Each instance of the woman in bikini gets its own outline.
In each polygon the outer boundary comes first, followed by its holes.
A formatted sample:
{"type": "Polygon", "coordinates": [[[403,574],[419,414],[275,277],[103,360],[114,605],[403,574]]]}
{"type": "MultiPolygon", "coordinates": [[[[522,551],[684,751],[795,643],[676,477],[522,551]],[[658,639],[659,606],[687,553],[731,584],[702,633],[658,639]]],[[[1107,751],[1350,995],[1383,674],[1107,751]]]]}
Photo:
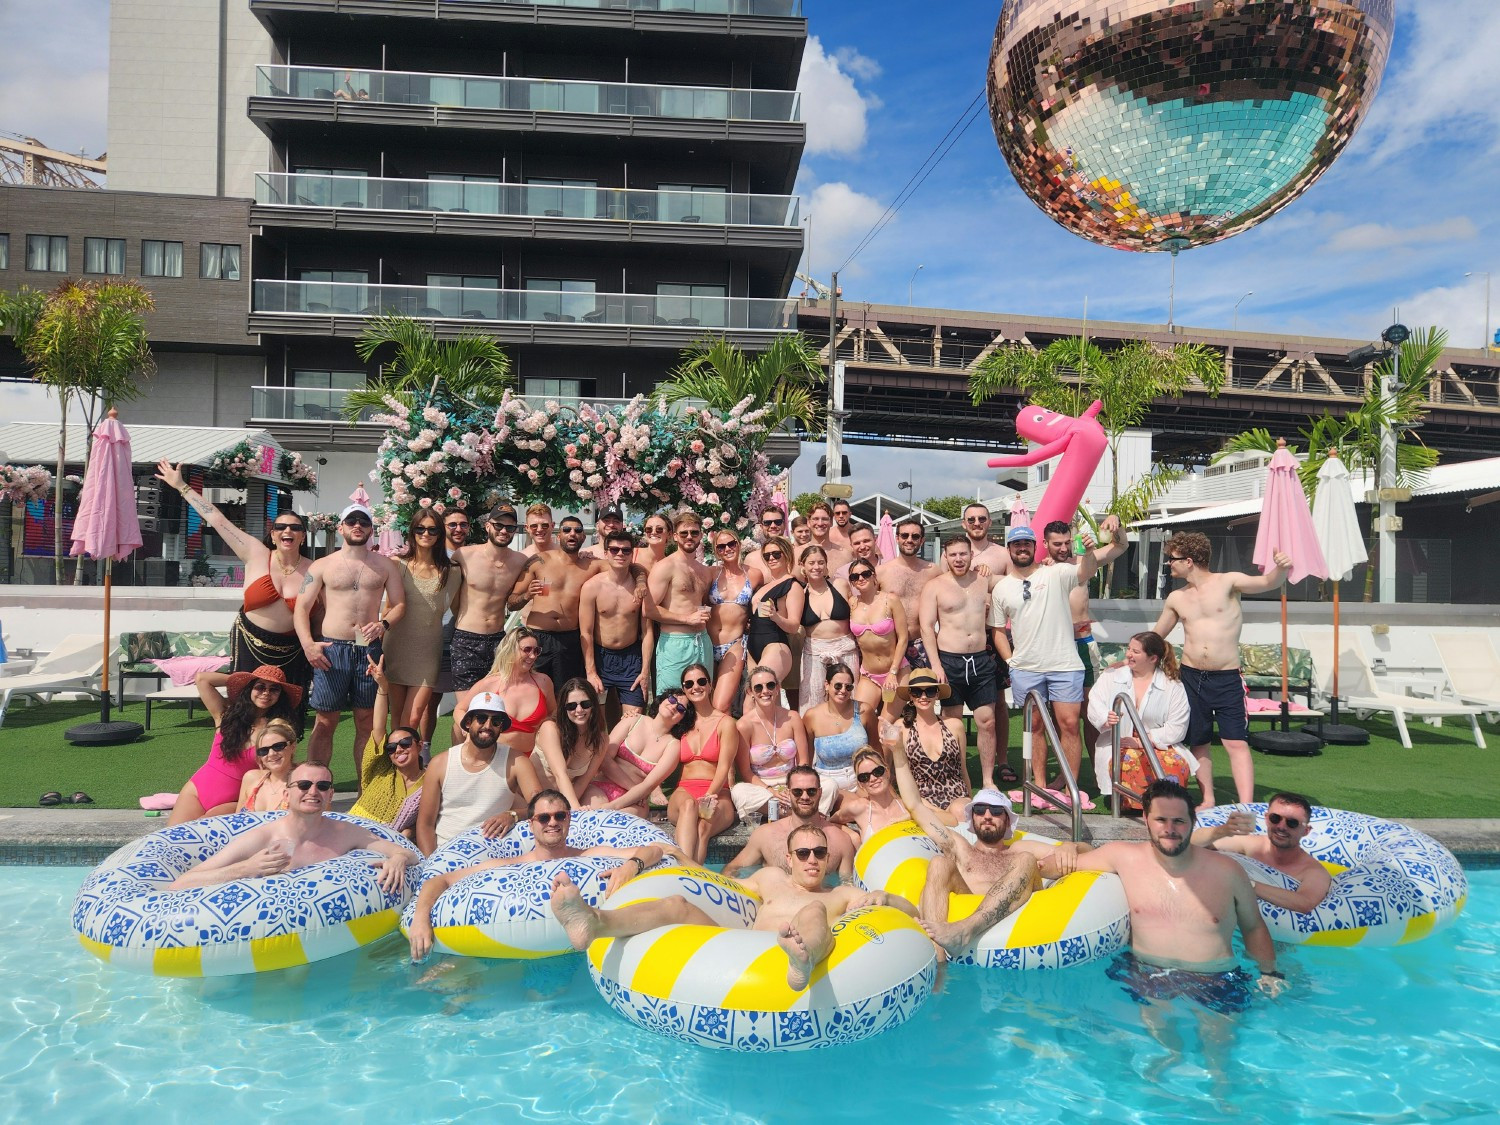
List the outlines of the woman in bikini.
{"type": "Polygon", "coordinates": [[[242,779],[238,811],[261,812],[284,810],[288,807],[288,784],[292,770],[296,764],[297,734],[291,724],[281,719],[272,719],[258,733],[255,740],[255,759],[258,766],[242,779]]]}
{"type": "Polygon", "coordinates": [[[805,728],[798,713],[780,706],[780,683],[773,668],[758,664],[750,671],[749,690],[743,716],[738,723],[740,751],[736,761],[736,774],[744,779],[732,785],[731,798],[741,821],[764,809],[772,820],[791,806],[785,778],[794,766],[811,764],[811,756],[805,728]]]}
{"type": "Polygon", "coordinates": [[[599,771],[608,752],[603,710],[596,692],[586,679],[574,678],[565,682],[560,693],[561,704],[558,716],[545,722],[538,731],[531,757],[542,785],[555,788],[567,798],[571,808],[602,807],[611,799],[597,783],[599,771]]]}
{"type": "Polygon", "coordinates": [[[196,682],[200,698],[217,728],[208,759],[181,789],[168,819],[169,826],[208,815],[223,815],[236,811],[244,776],[255,768],[254,739],[260,728],[272,719],[282,719],[295,726],[302,697],[301,689],[286,681],[286,675],[280,667],[264,666],[249,672],[224,673],[201,672],[196,682]],[[226,684],[228,700],[218,692],[218,684],[226,684]]]}
{"type": "Polygon", "coordinates": [[[460,695],[454,714],[454,744],[464,740],[462,724],[469,699],[480,692],[493,692],[503,699],[511,720],[510,728],[498,739],[519,756],[529,755],[535,746],[537,732],[548,717],[557,711],[553,684],[549,676],[533,671],[540,654],[540,644],[535,633],[524,626],[510,630],[498,647],[488,675],[475,683],[470,691],[460,695]]]}
{"type": "Polygon", "coordinates": [[[673,524],[668,515],[658,513],[650,516],[643,523],[642,544],[635,549],[634,562],[646,568],[648,572],[652,566],[666,557],[667,551],[672,542],[673,524]]]}
{"type": "Polygon", "coordinates": [[[799,705],[805,711],[823,701],[827,664],[842,663],[858,673],[859,651],[849,627],[850,616],[849,589],[840,582],[828,580],[828,554],[815,544],[802,549],[798,559],[806,585],[789,590],[787,605],[789,614],[800,622],[804,634],[799,705]]]}
{"type": "Polygon", "coordinates": [[[854,691],[872,742],[879,742],[878,723],[893,723],[899,713],[895,707],[895,692],[908,641],[908,627],[903,606],[899,599],[879,589],[873,564],[857,559],[849,566],[848,579],[854,596],[850,603],[850,629],[860,652],[860,676],[854,691]]]}
{"type": "Polygon", "coordinates": [[[845,663],[837,662],[827,666],[825,677],[827,698],[803,714],[806,730],[812,740],[813,757],[812,764],[819,774],[822,784],[820,808],[826,815],[834,808],[841,794],[853,793],[857,789],[853,761],[859,750],[869,745],[868,733],[861,718],[859,705],[854,696],[855,674],[845,663]]]}
{"type": "Polygon", "coordinates": [[[746,662],[746,629],[755,588],[754,578],[742,567],[740,538],[727,528],[714,531],[712,538],[712,551],[719,564],[712,571],[713,576],[708,593],[710,616],[706,627],[712,644],[715,664],[714,706],[719,712],[729,713],[739,693],[746,662]]]}
{"type": "MultiPolygon", "coordinates": [[[[305,698],[313,673],[297,637],[293,620],[296,598],[312,562],[304,552],[306,543],[305,520],[293,511],[280,512],[271,522],[269,536],[263,541],[235,526],[219,509],[185,481],[181,465],[174,466],[164,459],[158,464],[156,478],[181,494],[184,500],[212,528],[244,565],[243,601],[230,632],[230,672],[249,672],[264,665],[282,668],[288,682],[299,687],[299,698],[305,698]]],[[[296,723],[301,728],[301,714],[296,723]]]]}
{"type": "Polygon", "coordinates": [[[394,623],[384,643],[385,672],[390,684],[390,710],[399,723],[425,728],[428,709],[434,706],[437,696],[434,690],[442,657],[442,619],[458,589],[462,577],[457,568],[450,565],[439,515],[424,509],[411,521],[409,555],[397,559],[405,594],[406,613],[394,623]]]}
{"type": "Polygon", "coordinates": [[[668,804],[668,818],[676,827],[677,846],[699,864],[704,862],[710,839],[734,824],[735,814],[728,787],[738,749],[739,735],[732,717],[713,707],[710,673],[704,665],[695,662],[682,672],[682,687],[690,709],[685,719],[692,721],[679,740],[680,776],[668,804]]]}
{"type": "MultiPolygon", "coordinates": [[[[754,665],[764,665],[772,670],[780,684],[785,684],[794,666],[790,635],[799,631],[799,621],[790,612],[787,599],[792,587],[801,585],[793,574],[793,551],[790,542],[782,536],[767,536],[759,552],[760,566],[750,568],[756,585],[746,637],[749,661],[754,665]]],[[[789,700],[794,710],[798,704],[796,686],[788,686],[789,700]]]]}
{"type": "Polygon", "coordinates": [[[611,750],[594,782],[609,798],[608,808],[623,810],[644,818],[648,817],[650,796],[668,778],[678,765],[679,738],[687,729],[686,718],[692,713],[680,691],[669,691],[658,698],[646,713],[624,717],[609,735],[611,750]]]}
{"type": "Polygon", "coordinates": [[[890,766],[881,752],[873,747],[867,747],[854,754],[854,768],[858,791],[846,796],[830,819],[850,830],[855,839],[856,848],[887,826],[911,818],[910,813],[897,791],[890,766]]]}
{"type": "Polygon", "coordinates": [[[398,726],[386,733],[390,713],[391,687],[385,673],[385,655],[380,661],[368,660],[369,673],[377,687],[372,716],[372,732],[361,763],[360,797],[349,813],[386,824],[413,839],[426,769],[421,756],[421,735],[414,726],[398,726]]]}
{"type": "Polygon", "coordinates": [[[918,792],[924,802],[944,824],[955,825],[960,822],[971,794],[965,750],[965,732],[962,719],[958,717],[943,719],[939,702],[952,694],[949,685],[940,682],[930,669],[920,668],[911,671],[897,694],[906,704],[896,736],[903,745],[918,792]]]}

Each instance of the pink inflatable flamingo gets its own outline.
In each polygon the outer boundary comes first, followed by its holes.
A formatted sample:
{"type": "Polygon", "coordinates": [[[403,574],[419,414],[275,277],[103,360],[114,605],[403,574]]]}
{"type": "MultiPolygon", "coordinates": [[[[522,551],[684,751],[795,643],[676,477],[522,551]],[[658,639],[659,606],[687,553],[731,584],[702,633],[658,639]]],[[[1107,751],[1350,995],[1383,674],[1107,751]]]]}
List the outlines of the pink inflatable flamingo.
{"type": "Polygon", "coordinates": [[[1096,468],[1108,446],[1107,434],[1095,418],[1102,409],[1102,401],[1096,400],[1078,418],[1053,412],[1032,404],[1024,404],[1018,412],[1016,426],[1020,436],[1041,446],[1022,455],[992,458],[987,462],[990,468],[1032,466],[1062,455],[1030,524],[1040,532],[1049,522],[1060,520],[1071,525],[1096,468]]]}

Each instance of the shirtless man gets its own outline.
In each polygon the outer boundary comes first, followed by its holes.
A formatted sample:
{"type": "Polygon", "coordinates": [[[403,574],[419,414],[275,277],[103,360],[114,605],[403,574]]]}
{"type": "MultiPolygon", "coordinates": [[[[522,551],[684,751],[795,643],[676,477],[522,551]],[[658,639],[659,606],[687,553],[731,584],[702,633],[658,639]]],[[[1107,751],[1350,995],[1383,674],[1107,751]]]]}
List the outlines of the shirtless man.
{"type": "Polygon", "coordinates": [[[876,536],[874,530],[866,524],[858,523],[852,526],[849,535],[850,560],[833,576],[847,581],[849,569],[855,561],[864,561],[874,568],[878,566],[880,561],[876,549],[876,536]]]}
{"type": "Polygon", "coordinates": [[[675,847],[652,845],[625,848],[604,846],[581,849],[567,844],[571,813],[567,799],[560,791],[548,788],[540,791],[530,800],[528,813],[533,840],[531,849],[514,856],[488,859],[476,864],[432,876],[424,883],[416,898],[412,923],[408,931],[411,959],[415,964],[425,960],[433,946],[432,908],[445,891],[465,879],[484,870],[523,863],[552,861],[576,857],[617,857],[622,861],[605,876],[601,897],[607,896],[630,878],[656,865],[668,853],[684,865],[690,862],[675,847]]]}
{"type": "Polygon", "coordinates": [[[785,535],[786,517],[779,507],[773,504],[767,507],[760,516],[755,534],[745,539],[742,546],[743,564],[747,570],[752,567],[765,571],[765,563],[760,554],[761,548],[768,537],[785,535]]]}
{"type": "Polygon", "coordinates": [[[583,548],[580,553],[584,557],[603,559],[605,553],[604,548],[606,539],[610,533],[625,530],[625,524],[621,510],[617,507],[607,507],[597,511],[594,540],[583,548]]]}
{"type": "Polygon", "coordinates": [[[965,705],[972,712],[976,725],[981,787],[995,788],[996,747],[1008,741],[1008,713],[1003,704],[1002,685],[994,654],[989,650],[986,623],[989,619],[990,595],[996,579],[975,574],[971,569],[972,553],[969,538],[952,534],[944,539],[942,554],[948,569],[925,584],[919,599],[919,617],[922,640],[938,680],[949,684],[952,693],[944,705],[945,718],[961,718],[965,705]]]}
{"type": "MultiPolygon", "coordinates": [[[[925,540],[925,526],[914,517],[908,517],[895,526],[898,551],[896,557],[877,566],[877,579],[881,589],[902,602],[908,624],[920,620],[920,594],[927,583],[940,572],[937,566],[923,558],[920,553],[925,540]]],[[[930,667],[930,660],[918,630],[909,641],[906,658],[912,668],[930,667]]]]}
{"type": "Polygon", "coordinates": [[[829,532],[829,541],[835,545],[847,549],[852,549],[852,508],[847,500],[837,499],[831,505],[833,524],[829,532]]]}
{"type": "MultiPolygon", "coordinates": [[[[916,908],[906,899],[883,892],[866,893],[851,885],[825,886],[829,853],[826,833],[815,826],[799,826],[788,836],[785,866],[766,866],[741,882],[762,899],[753,930],[776,932],[778,945],[788,954],[787,986],[798,993],[807,987],[815,966],[834,948],[830,922],[855,910],[878,905],[889,906],[916,917],[916,908]]],[[[672,896],[637,903],[617,909],[596,910],[585,903],[565,872],[560,872],[552,885],[550,906],[566,931],[574,949],[583,950],[596,938],[633,936],[661,926],[676,924],[714,925],[712,918],[682,897],[672,896]]]]}
{"type": "Polygon", "coordinates": [[[542,552],[555,549],[553,514],[549,506],[543,504],[534,504],[525,512],[525,526],[530,542],[522,553],[530,557],[542,552]]]}
{"type": "Polygon", "coordinates": [[[643,606],[650,598],[649,589],[643,593],[631,569],[635,546],[634,536],[622,528],[605,534],[602,551],[607,569],[588,579],[581,587],[578,616],[581,645],[587,678],[602,698],[611,688],[617,693],[623,718],[639,714],[645,705],[645,693],[651,682],[651,668],[655,638],[643,606]]]}
{"type": "MultiPolygon", "coordinates": [[[[831,510],[824,501],[814,503],[807,514],[807,524],[811,533],[811,542],[823,548],[828,557],[828,574],[833,575],[842,567],[846,567],[851,559],[850,550],[832,538],[833,518],[831,510]]],[[[797,552],[799,559],[801,552],[800,546],[797,552]]]]}
{"type": "Polygon", "coordinates": [[[582,522],[577,516],[566,516],[559,522],[557,530],[558,548],[540,552],[527,560],[507,603],[507,609],[518,610],[529,604],[524,623],[537,634],[542,653],[535,670],[547,675],[559,687],[569,679],[586,675],[579,624],[580,595],[583,584],[606,566],[602,561],[580,557],[585,534],[582,522]]]}
{"type": "Polygon", "coordinates": [[[851,830],[860,843],[866,842],[886,826],[911,818],[909,810],[898,796],[884,755],[873,747],[866,747],[855,754],[853,764],[858,790],[853,794],[846,794],[831,818],[832,822],[851,830]]]}
{"type": "Polygon", "coordinates": [[[373,534],[373,515],[367,506],[352,503],[341,512],[339,530],[344,543],[339,551],[313,562],[304,579],[294,614],[295,629],[308,662],[314,669],[310,705],[317,713],[314,729],[308,741],[308,760],[326,765],[331,758],[334,735],[346,706],[352,708],[355,728],[353,751],[357,776],[373,722],[376,685],[369,673],[370,660],[380,660],[379,644],[389,629],[405,612],[404,589],[399,564],[369,549],[373,534]],[[320,597],[323,603],[322,640],[313,639],[312,612],[320,597]],[[384,617],[381,612],[382,595],[387,602],[384,617]]]}
{"type": "Polygon", "coordinates": [[[471,522],[468,512],[461,509],[452,509],[443,516],[443,523],[446,547],[451,559],[456,552],[468,544],[471,522]]]}
{"type": "Polygon", "coordinates": [[[1010,558],[1004,547],[990,538],[991,515],[987,505],[975,502],[967,505],[963,511],[962,516],[965,534],[968,538],[972,553],[971,570],[979,571],[981,567],[988,568],[990,576],[1002,576],[1009,571],[1010,558]]]}
{"type": "Polygon", "coordinates": [[[523,554],[510,548],[517,526],[516,510],[511,504],[502,502],[495,505],[485,518],[486,542],[463,547],[449,556],[462,575],[450,649],[453,690],[460,695],[471,690],[474,684],[488,673],[496,650],[503,639],[507,613],[506,600],[527,560],[523,554]]]}
{"type": "Polygon", "coordinates": [[[1326,868],[1303,849],[1302,842],[1310,830],[1311,802],[1299,793],[1282,792],[1273,795],[1268,803],[1265,835],[1254,834],[1254,818],[1249,812],[1235,812],[1220,826],[1197,829],[1193,834],[1193,843],[1198,846],[1244,855],[1276,870],[1298,882],[1297,890],[1289,890],[1255,881],[1251,883],[1258,899],[1279,907],[1303,913],[1310,912],[1322,902],[1331,888],[1331,878],[1326,868]]]}
{"type": "Polygon", "coordinates": [[[678,549],[653,566],[647,579],[651,602],[643,610],[659,627],[654,656],[656,668],[655,694],[680,688],[683,669],[699,662],[710,669],[714,665],[711,642],[705,628],[711,612],[706,600],[712,579],[712,569],[700,562],[702,531],[701,519],[692,511],[683,511],[675,520],[674,538],[678,549]]]}
{"type": "Polygon", "coordinates": [[[1186,738],[1198,763],[1196,774],[1202,794],[1201,810],[1215,805],[1210,745],[1216,719],[1219,735],[1228,756],[1240,804],[1254,801],[1254,767],[1248,743],[1248,731],[1239,658],[1239,641],[1243,624],[1241,596],[1247,593],[1262,593],[1281,586],[1291,560],[1283,553],[1275,553],[1275,567],[1260,577],[1240,572],[1215,573],[1209,569],[1211,546],[1207,537],[1197,532],[1175,533],[1163,551],[1172,577],[1183,579],[1187,585],[1169,594],[1153,630],[1165,640],[1180,621],[1185,631],[1180,674],[1192,710],[1186,738]]]}
{"type": "Polygon", "coordinates": [[[287,815],[238,836],[220,851],[175,880],[167,889],[180,890],[217,885],[241,879],[262,878],[292,871],[360,849],[378,852],[382,858],[370,863],[380,868],[379,885],[388,893],[399,893],[404,885],[406,868],[418,861],[411,851],[351,822],[325,818],[324,813],[331,805],[333,794],[332,774],[327,766],[309,761],[294,768],[287,787],[287,815]]]}
{"type": "Polygon", "coordinates": [[[821,787],[818,772],[810,766],[798,766],[788,771],[787,782],[790,799],[790,815],[767,822],[753,829],[744,847],[723,869],[724,876],[735,878],[755,868],[777,864],[788,874],[792,874],[788,841],[790,834],[799,827],[811,826],[825,831],[829,852],[829,866],[837,869],[840,882],[853,882],[854,847],[847,832],[829,830],[830,822],[818,809],[821,787]]]}
{"type": "Polygon", "coordinates": [[[1275,997],[1286,985],[1277,969],[1274,944],[1261,916],[1249,879],[1236,861],[1190,844],[1195,815],[1189,792],[1174,781],[1157,780],[1142,794],[1148,843],[1110,843],[1077,858],[1077,869],[1116,873],[1121,878],[1129,907],[1131,950],[1118,956],[1106,974],[1125,985],[1127,993],[1143,1005],[1187,995],[1215,1012],[1242,1012],[1250,1002],[1249,977],[1233,954],[1233,933],[1238,926],[1247,952],[1261,970],[1257,987],[1275,997]]]}

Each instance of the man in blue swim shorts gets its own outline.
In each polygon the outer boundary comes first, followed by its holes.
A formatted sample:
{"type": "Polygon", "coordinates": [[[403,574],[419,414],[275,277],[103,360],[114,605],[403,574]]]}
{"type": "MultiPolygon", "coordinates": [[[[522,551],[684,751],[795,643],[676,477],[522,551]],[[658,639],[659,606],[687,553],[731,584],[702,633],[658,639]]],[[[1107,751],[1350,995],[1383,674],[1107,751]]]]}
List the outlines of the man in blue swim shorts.
{"type": "Polygon", "coordinates": [[[677,516],[674,522],[674,539],[678,549],[652,566],[648,579],[648,586],[652,604],[643,609],[647,616],[658,623],[658,636],[655,651],[655,690],[658,695],[680,687],[683,670],[696,662],[714,668],[712,647],[706,628],[710,612],[706,599],[712,582],[712,570],[700,561],[702,550],[702,522],[695,512],[688,510],[677,516]]]}
{"type": "Polygon", "coordinates": [[[654,638],[643,611],[643,604],[651,598],[648,590],[643,591],[630,570],[636,543],[630,532],[622,528],[603,534],[601,551],[608,569],[587,580],[581,588],[578,619],[586,677],[602,696],[612,689],[617,693],[623,716],[637,715],[645,705],[645,690],[649,683],[654,638]]]}

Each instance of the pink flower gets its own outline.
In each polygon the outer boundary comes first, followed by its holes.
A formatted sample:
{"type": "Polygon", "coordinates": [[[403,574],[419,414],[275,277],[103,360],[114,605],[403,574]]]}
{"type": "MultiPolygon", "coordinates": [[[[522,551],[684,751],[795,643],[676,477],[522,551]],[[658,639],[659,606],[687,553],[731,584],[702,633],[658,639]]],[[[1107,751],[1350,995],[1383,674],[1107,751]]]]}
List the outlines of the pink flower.
{"type": "Polygon", "coordinates": [[[462,495],[461,489],[455,486],[448,489],[448,496],[453,499],[459,499],[462,495]]]}
{"type": "Polygon", "coordinates": [[[690,450],[694,453],[703,453],[705,446],[702,440],[695,439],[690,444],[690,450]]]}
{"type": "Polygon", "coordinates": [[[430,497],[422,497],[419,503],[422,508],[430,508],[433,502],[430,497]]]}

